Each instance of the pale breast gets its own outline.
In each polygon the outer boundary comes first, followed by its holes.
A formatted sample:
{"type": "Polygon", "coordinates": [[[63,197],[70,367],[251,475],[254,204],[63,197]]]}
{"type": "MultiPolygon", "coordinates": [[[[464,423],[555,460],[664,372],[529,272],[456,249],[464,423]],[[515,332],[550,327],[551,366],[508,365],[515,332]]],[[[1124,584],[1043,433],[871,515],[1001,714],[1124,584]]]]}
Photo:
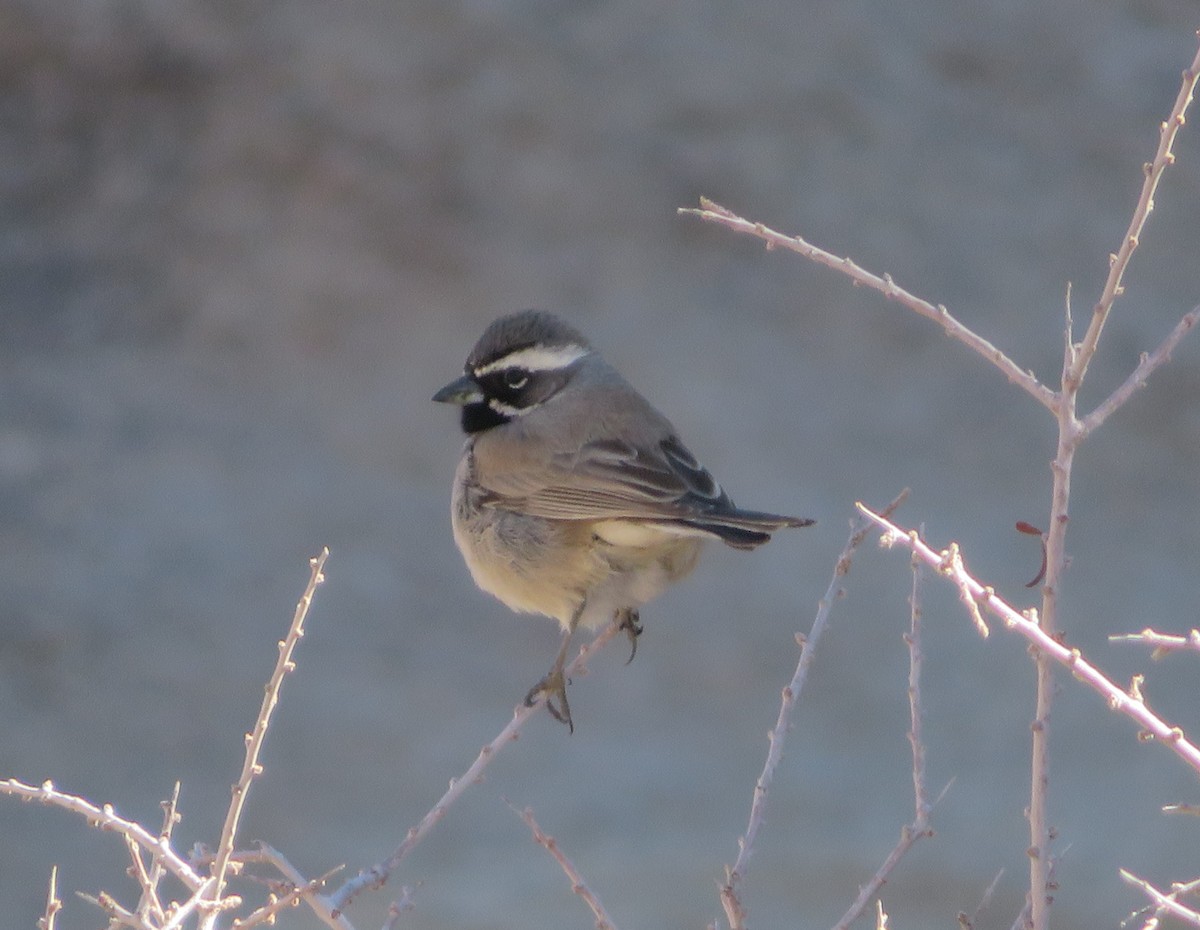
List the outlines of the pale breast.
{"type": "Polygon", "coordinates": [[[480,493],[471,491],[469,457],[465,456],[458,468],[452,500],[452,524],[455,540],[476,584],[514,611],[547,615],[567,626],[589,592],[608,574],[609,568],[596,554],[590,529],[584,524],[543,520],[481,504],[480,493]]]}
{"type": "Polygon", "coordinates": [[[693,570],[704,540],[678,526],[611,520],[596,522],[542,519],[488,504],[472,478],[473,459],[469,445],[456,474],[452,503],[453,535],[476,584],[514,611],[547,615],[567,627],[586,602],[586,610],[578,620],[585,627],[596,628],[610,621],[618,608],[639,608],[693,570]]]}

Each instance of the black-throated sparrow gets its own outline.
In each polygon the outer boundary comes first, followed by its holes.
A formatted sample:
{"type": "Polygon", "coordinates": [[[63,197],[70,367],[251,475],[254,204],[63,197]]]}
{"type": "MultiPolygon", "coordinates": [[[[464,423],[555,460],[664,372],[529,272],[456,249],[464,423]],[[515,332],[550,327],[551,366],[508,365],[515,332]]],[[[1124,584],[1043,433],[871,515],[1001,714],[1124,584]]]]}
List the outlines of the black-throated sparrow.
{"type": "Polygon", "coordinates": [[[775,529],[811,525],[812,520],[739,509],[676,435],[674,426],[620,376],[573,327],[549,312],[529,310],[497,319],[487,328],[468,356],[464,375],[435,393],[433,400],[462,406],[461,424],[467,438],[454,480],[451,515],[454,538],[477,585],[516,612],[539,613],[558,620],[565,632],[552,671],[527,693],[527,705],[546,691],[548,710],[573,730],[563,669],[570,640],[576,627],[595,628],[611,620],[627,632],[635,651],[640,607],[693,570],[704,539],[716,538],[737,549],[752,549],[768,541],[775,529]]]}

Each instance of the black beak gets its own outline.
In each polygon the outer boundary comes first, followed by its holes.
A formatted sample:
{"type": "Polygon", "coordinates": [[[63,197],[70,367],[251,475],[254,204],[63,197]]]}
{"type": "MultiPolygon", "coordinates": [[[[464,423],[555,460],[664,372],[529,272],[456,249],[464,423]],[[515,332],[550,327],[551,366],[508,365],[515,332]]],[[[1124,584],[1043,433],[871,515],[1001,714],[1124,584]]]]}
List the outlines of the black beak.
{"type": "Polygon", "coordinates": [[[446,385],[433,395],[432,402],[447,403],[462,406],[482,401],[483,396],[475,382],[467,374],[446,385]]]}

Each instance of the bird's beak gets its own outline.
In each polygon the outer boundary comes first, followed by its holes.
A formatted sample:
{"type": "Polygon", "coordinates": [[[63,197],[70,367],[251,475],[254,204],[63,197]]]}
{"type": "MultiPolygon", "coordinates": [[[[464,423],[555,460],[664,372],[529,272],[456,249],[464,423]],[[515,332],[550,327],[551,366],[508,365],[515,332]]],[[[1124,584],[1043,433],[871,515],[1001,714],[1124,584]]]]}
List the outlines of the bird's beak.
{"type": "Polygon", "coordinates": [[[465,375],[443,387],[433,395],[432,402],[447,403],[462,406],[482,401],[483,396],[475,382],[469,376],[465,375]]]}

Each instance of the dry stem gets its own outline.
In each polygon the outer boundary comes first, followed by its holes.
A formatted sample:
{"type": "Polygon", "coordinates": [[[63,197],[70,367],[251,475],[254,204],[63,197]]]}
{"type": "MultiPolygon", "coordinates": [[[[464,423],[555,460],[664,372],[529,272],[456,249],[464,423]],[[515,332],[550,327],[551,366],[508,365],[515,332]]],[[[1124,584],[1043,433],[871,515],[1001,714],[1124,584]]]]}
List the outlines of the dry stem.
{"type": "MultiPolygon", "coordinates": [[[[922,718],[920,688],[920,680],[923,658],[920,633],[922,613],[919,596],[922,563],[914,556],[912,587],[910,597],[910,629],[905,638],[909,653],[909,682],[907,691],[910,711],[909,739],[912,753],[912,772],[914,795],[914,819],[902,828],[900,838],[872,878],[862,886],[856,899],[835,926],[834,930],[847,930],[860,916],[872,899],[879,893],[891,872],[914,844],[923,837],[933,836],[929,821],[930,812],[950,788],[948,783],[933,803],[929,803],[925,777],[925,748],[922,735],[922,718]]],[[[877,898],[876,903],[882,914],[882,902],[877,898]]]]}
{"type": "MultiPolygon", "coordinates": [[[[1053,461],[1050,526],[1044,538],[1047,562],[1041,616],[1042,633],[1051,642],[1058,634],[1058,599],[1067,562],[1065,545],[1074,452],[1079,444],[1132,396],[1200,318],[1200,306],[1185,315],[1155,351],[1143,356],[1138,366],[1120,386],[1086,418],[1076,417],[1077,394],[1116,296],[1122,293],[1121,281],[1153,205],[1153,194],[1166,167],[1175,161],[1171,150],[1193,95],[1200,67],[1200,48],[1183,74],[1182,85],[1167,120],[1162,125],[1155,159],[1145,166],[1145,179],[1124,240],[1111,259],[1108,277],[1082,342],[1074,342],[1068,293],[1063,359],[1059,391],[1051,391],[992,344],[959,322],[942,306],[935,306],[898,287],[889,275],[871,274],[847,258],[840,258],[796,236],[789,236],[741,217],[704,197],[699,207],[679,210],[765,241],[768,249],[783,247],[840,272],[942,326],[946,333],[981,355],[1056,416],[1058,431],[1056,454],[1053,461]]],[[[1044,930],[1049,926],[1050,831],[1047,810],[1049,774],[1049,724],[1054,692],[1053,664],[1045,652],[1036,653],[1036,707],[1031,736],[1030,847],[1029,927],[1044,930]]],[[[987,633],[977,607],[968,597],[967,602],[982,632],[987,633]]]]}
{"type": "Polygon", "coordinates": [[[1025,637],[1036,650],[1070,671],[1073,676],[1104,697],[1110,708],[1128,717],[1138,724],[1144,739],[1151,739],[1165,745],[1196,772],[1200,774],[1200,749],[1188,739],[1180,728],[1169,724],[1156,715],[1141,697],[1122,690],[1082,656],[1080,652],[1047,635],[1038,623],[1036,611],[1030,609],[1023,614],[1017,611],[967,572],[960,561],[952,558],[952,549],[936,552],[913,530],[905,530],[859,503],[858,508],[885,531],[883,542],[887,545],[899,544],[913,551],[920,559],[946,577],[988,611],[1003,621],[1005,627],[1025,637]]]}
{"type": "Polygon", "coordinates": [[[249,789],[253,781],[263,770],[258,760],[272,714],[276,706],[284,677],[295,668],[292,656],[299,641],[304,635],[303,625],[317,586],[324,580],[323,568],[329,554],[329,549],[324,547],[320,555],[310,560],[311,574],[305,590],[296,606],[292,623],[286,636],[279,644],[279,657],[266,688],[261,708],[252,731],[245,736],[246,749],[242,771],[238,780],[232,789],[232,796],[218,845],[212,873],[216,880],[214,891],[215,899],[219,900],[224,890],[238,827],[249,789]]]}
{"type": "MultiPolygon", "coordinates": [[[[366,889],[381,887],[400,863],[443,817],[454,802],[472,785],[481,782],[484,771],[498,752],[517,739],[523,726],[539,709],[546,699],[544,695],[531,706],[519,705],[508,723],[492,741],[483,747],[474,761],[460,777],[451,780],[448,789],[416,826],[410,828],[404,839],[387,859],[362,871],[337,889],[329,898],[334,917],[339,916],[353,898],[366,889]]],[[[619,630],[615,624],[608,624],[595,639],[581,647],[578,656],[564,669],[567,676],[582,674],[586,657],[610,641],[619,630]]]]}
{"type": "Polygon", "coordinates": [[[1081,441],[1102,424],[1109,416],[1123,405],[1139,389],[1144,387],[1151,373],[1167,361],[1175,347],[1200,319],[1200,304],[1182,318],[1163,341],[1153,352],[1143,353],[1137,366],[1124,382],[1089,414],[1079,421],[1076,442],[1081,441]]]}
{"type": "Polygon", "coordinates": [[[194,894],[206,881],[198,874],[161,839],[152,835],[141,825],[118,816],[110,803],[100,808],[83,798],[61,792],[49,780],[38,786],[29,785],[14,779],[0,781],[0,793],[64,809],[82,815],[91,826],[118,833],[134,842],[140,848],[160,856],[163,865],[194,894]]]}
{"type": "Polygon", "coordinates": [[[331,875],[345,867],[340,865],[315,881],[309,881],[300,872],[285,856],[268,844],[259,841],[256,849],[237,851],[231,856],[231,860],[242,864],[255,863],[266,863],[275,868],[298,894],[298,898],[308,904],[314,914],[333,930],[353,930],[352,924],[343,916],[334,916],[328,897],[320,894],[319,888],[331,875]]]}
{"type": "Polygon", "coordinates": [[[302,900],[311,902],[318,895],[318,891],[329,878],[342,868],[338,866],[318,877],[306,882],[302,880],[290,882],[291,888],[283,895],[272,894],[267,903],[244,918],[235,919],[232,924],[232,930],[245,930],[262,924],[273,925],[279,913],[286,909],[294,907],[302,900]]]}
{"type": "Polygon", "coordinates": [[[678,212],[722,225],[736,232],[751,235],[763,240],[769,249],[782,247],[849,276],[855,283],[871,288],[941,326],[947,334],[972,349],[999,369],[1010,382],[1023,389],[1046,408],[1054,410],[1055,394],[1039,382],[1032,372],[1022,369],[1001,350],[954,318],[945,306],[933,304],[898,286],[888,273],[881,276],[865,270],[847,257],[838,257],[808,242],[799,236],[790,236],[776,231],[761,223],[748,220],[707,198],[701,198],[701,208],[679,208],[678,212]]]}
{"type": "Polygon", "coordinates": [[[1153,197],[1157,186],[1167,166],[1174,163],[1174,155],[1171,150],[1179,129],[1185,124],[1185,114],[1191,102],[1200,70],[1200,47],[1192,61],[1182,74],[1182,83],[1173,106],[1167,118],[1160,126],[1160,139],[1153,161],[1143,166],[1145,179],[1127,231],[1117,252],[1110,256],[1110,269],[1100,298],[1093,310],[1093,315],[1064,386],[1077,389],[1081,383],[1091,360],[1095,353],[1101,332],[1116,298],[1123,293],[1122,278],[1134,251],[1138,246],[1145,222],[1154,206],[1153,197]]]}
{"type": "Polygon", "coordinates": [[[572,890],[582,898],[594,915],[596,930],[618,930],[597,896],[593,893],[575,866],[561,849],[554,838],[544,833],[536,821],[531,807],[520,810],[509,801],[509,806],[529,827],[535,841],[549,852],[572,883],[572,890]]]}
{"type": "MultiPolygon", "coordinates": [[[[768,735],[769,749],[762,771],[755,785],[748,824],[744,835],[739,841],[739,851],[734,864],[726,869],[726,879],[720,890],[720,897],[730,930],[745,930],[745,912],[740,900],[739,885],[745,876],[758,832],[762,825],[768,791],[780,759],[793,708],[802,690],[814,658],[816,647],[828,623],[828,618],[834,600],[842,596],[841,579],[848,573],[854,554],[868,533],[870,524],[860,520],[853,520],[851,534],[836,563],[833,575],[819,606],[808,638],[796,637],[801,643],[801,654],[792,678],[782,692],[780,708],[775,725],[768,735]]],[[[890,514],[904,502],[909,492],[906,488],[884,510],[890,514]]]]}
{"type": "Polygon", "coordinates": [[[55,930],[55,925],[57,914],[62,908],[62,902],[57,896],[57,865],[51,868],[45,907],[43,915],[37,922],[38,930],[55,930]]]}
{"type": "Polygon", "coordinates": [[[1114,635],[1107,637],[1110,642],[1132,643],[1153,646],[1151,658],[1157,660],[1171,652],[1179,651],[1200,652],[1200,630],[1193,629],[1186,635],[1165,634],[1146,628],[1141,633],[1114,635]]]}
{"type": "Polygon", "coordinates": [[[1159,918],[1162,914],[1167,913],[1192,926],[1200,927],[1200,913],[1179,903],[1176,897],[1185,889],[1182,887],[1176,888],[1169,894],[1165,894],[1145,880],[1140,878],[1121,868],[1120,874],[1123,879],[1143,891],[1156,905],[1154,915],[1144,927],[1156,926],[1159,918]]]}

